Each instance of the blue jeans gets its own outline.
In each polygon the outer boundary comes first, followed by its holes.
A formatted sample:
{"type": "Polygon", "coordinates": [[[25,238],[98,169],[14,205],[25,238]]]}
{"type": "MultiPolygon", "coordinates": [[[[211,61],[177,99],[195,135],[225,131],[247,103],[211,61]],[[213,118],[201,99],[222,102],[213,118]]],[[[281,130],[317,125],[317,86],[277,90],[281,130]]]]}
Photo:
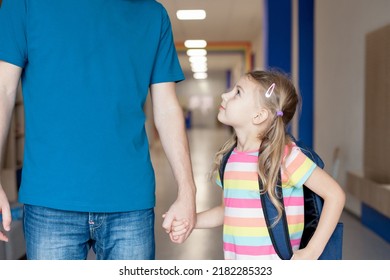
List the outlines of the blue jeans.
{"type": "Polygon", "coordinates": [[[57,210],[40,206],[24,205],[24,232],[26,243],[27,259],[36,260],[79,260],[86,259],[90,248],[94,250],[97,259],[128,260],[138,259],[139,260],[149,260],[155,258],[154,219],[154,209],[149,209],[137,211],[114,213],[99,213],[77,212],[57,210]]]}

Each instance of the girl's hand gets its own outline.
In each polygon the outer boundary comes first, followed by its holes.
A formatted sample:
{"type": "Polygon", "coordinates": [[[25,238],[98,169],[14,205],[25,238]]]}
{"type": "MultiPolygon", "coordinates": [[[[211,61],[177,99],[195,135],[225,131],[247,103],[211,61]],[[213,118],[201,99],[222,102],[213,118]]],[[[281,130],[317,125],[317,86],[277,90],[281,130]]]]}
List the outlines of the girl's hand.
{"type": "MultiPolygon", "coordinates": [[[[173,220],[170,231],[167,231],[168,234],[175,240],[177,240],[179,236],[185,235],[189,229],[189,223],[186,219],[176,220],[177,219],[173,220]]],[[[164,213],[162,217],[165,218],[166,214],[165,215],[164,213]]]]}
{"type": "Polygon", "coordinates": [[[189,225],[188,221],[185,219],[181,219],[183,220],[174,220],[172,223],[172,228],[171,233],[173,237],[175,237],[183,235],[188,231],[189,225]]]}
{"type": "Polygon", "coordinates": [[[291,259],[289,260],[317,260],[318,258],[315,254],[308,249],[307,248],[303,248],[305,249],[302,249],[295,251],[291,259]]]}

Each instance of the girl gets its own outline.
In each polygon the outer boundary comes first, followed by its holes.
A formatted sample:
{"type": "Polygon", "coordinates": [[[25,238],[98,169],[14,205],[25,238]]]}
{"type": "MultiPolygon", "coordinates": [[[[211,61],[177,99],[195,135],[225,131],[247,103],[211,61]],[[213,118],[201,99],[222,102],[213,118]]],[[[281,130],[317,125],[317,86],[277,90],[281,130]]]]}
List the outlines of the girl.
{"type": "MultiPolygon", "coordinates": [[[[231,126],[235,132],[232,138],[225,143],[215,157],[214,174],[218,171],[223,155],[235,146],[227,162],[223,180],[223,201],[221,205],[198,214],[196,228],[210,228],[223,225],[224,259],[279,259],[273,247],[264,218],[260,197],[258,179],[262,182],[264,192],[268,193],[280,216],[282,212],[282,207],[274,194],[280,172],[285,207],[291,243],[294,254],[292,259],[316,259],[320,256],[340,217],[345,201],[345,194],[336,181],[307,157],[303,154],[286,132],[286,128],[295,114],[299,97],[292,83],[283,73],[264,71],[254,71],[243,76],[231,91],[223,94],[218,119],[221,123],[231,126]],[[307,246],[303,249],[299,249],[304,223],[303,183],[324,199],[324,206],[319,224],[315,233],[307,246]]],[[[187,231],[187,222],[182,220],[174,222],[171,234],[178,237],[187,231]]],[[[217,174],[217,185],[222,186],[219,176],[217,174]]]]}

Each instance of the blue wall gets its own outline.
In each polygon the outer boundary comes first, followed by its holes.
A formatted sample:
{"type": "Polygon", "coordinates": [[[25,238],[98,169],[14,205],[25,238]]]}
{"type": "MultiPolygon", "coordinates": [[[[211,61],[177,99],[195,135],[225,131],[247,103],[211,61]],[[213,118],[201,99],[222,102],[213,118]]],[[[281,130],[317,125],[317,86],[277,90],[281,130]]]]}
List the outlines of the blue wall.
{"type": "Polygon", "coordinates": [[[291,0],[265,0],[264,25],[264,40],[265,44],[264,48],[265,52],[265,66],[267,69],[276,68],[285,72],[291,75],[291,56],[292,36],[291,23],[292,19],[291,8],[291,0]]]}
{"type": "Polygon", "coordinates": [[[390,243],[390,218],[387,217],[378,212],[377,211],[366,204],[362,203],[362,210],[361,221],[362,223],[384,239],[388,242],[390,243]]]}
{"type": "MultiPolygon", "coordinates": [[[[298,15],[299,13],[299,39],[299,60],[298,64],[299,74],[299,83],[298,88],[303,99],[301,115],[299,119],[298,138],[304,142],[308,147],[313,147],[314,91],[314,0],[299,0],[298,15]]],[[[264,0],[264,30],[263,34],[264,46],[264,64],[266,69],[277,69],[291,75],[292,69],[292,0],[264,0]]]]}
{"type": "Polygon", "coordinates": [[[313,138],[314,110],[314,0],[299,0],[299,76],[299,81],[300,93],[302,97],[302,109],[300,118],[298,132],[299,130],[299,138],[307,144],[308,146],[313,148],[313,138]]]}

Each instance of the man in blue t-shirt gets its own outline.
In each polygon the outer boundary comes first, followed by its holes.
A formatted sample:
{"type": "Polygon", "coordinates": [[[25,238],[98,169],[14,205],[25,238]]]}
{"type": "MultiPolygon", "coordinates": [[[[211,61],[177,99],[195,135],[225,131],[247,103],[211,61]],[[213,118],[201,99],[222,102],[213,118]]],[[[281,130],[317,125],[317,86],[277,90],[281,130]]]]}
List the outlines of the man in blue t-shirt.
{"type": "MultiPolygon", "coordinates": [[[[168,233],[173,219],[188,218],[190,233],[195,223],[195,190],[183,117],[175,92],[175,83],[184,79],[175,48],[169,17],[161,4],[153,0],[136,1],[74,0],[61,1],[29,0],[3,0],[0,11],[0,146],[4,145],[14,103],[18,82],[21,77],[25,112],[25,142],[24,161],[19,201],[24,204],[24,228],[28,259],[85,259],[91,246],[99,259],[154,259],[154,225],[155,181],[145,129],[144,104],[150,89],[155,124],[178,184],[178,197],[167,213],[163,226],[168,233]]],[[[6,231],[10,229],[11,218],[8,201],[0,184],[0,209],[3,213],[3,225],[6,231]]],[[[189,234],[178,239],[171,237],[174,243],[183,243],[189,234]]],[[[6,234],[0,232],[0,240],[7,240],[6,234]]]]}

